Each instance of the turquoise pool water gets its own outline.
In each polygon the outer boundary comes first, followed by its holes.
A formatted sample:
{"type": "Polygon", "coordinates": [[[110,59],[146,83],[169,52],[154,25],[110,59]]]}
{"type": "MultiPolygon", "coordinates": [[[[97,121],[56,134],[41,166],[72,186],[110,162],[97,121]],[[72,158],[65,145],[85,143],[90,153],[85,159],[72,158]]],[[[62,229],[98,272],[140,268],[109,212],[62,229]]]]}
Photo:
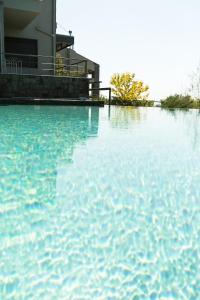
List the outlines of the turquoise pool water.
{"type": "Polygon", "coordinates": [[[199,111],[164,111],[157,108],[144,108],[140,109],[113,107],[109,113],[108,108],[66,107],[42,107],[6,106],[0,108],[0,284],[0,300],[25,300],[84,300],[88,299],[109,300],[167,300],[200,300],[200,116],[199,111]]]}

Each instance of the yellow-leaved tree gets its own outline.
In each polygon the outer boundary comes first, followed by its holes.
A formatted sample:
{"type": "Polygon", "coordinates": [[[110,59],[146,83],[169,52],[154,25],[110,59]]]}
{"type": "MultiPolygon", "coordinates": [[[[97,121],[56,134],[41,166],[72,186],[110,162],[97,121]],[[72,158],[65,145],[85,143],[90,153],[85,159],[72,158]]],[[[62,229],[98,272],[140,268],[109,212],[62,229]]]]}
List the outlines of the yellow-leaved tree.
{"type": "Polygon", "coordinates": [[[149,89],[149,86],[145,85],[142,81],[139,81],[135,80],[135,75],[136,74],[127,72],[125,73],[118,74],[113,74],[113,75],[110,82],[112,86],[112,93],[115,95],[116,99],[123,100],[133,101],[134,100],[147,100],[149,95],[148,93],[149,89]]]}

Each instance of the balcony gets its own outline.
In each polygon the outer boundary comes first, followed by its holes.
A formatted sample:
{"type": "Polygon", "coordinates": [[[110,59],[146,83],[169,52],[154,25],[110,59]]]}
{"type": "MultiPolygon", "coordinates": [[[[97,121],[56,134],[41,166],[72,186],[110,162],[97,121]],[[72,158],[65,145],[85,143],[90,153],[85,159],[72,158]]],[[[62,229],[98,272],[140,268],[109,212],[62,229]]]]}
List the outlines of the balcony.
{"type": "Polygon", "coordinates": [[[35,17],[40,14],[41,6],[41,2],[32,0],[33,1],[22,0],[18,1],[14,0],[5,0],[4,3],[4,16],[5,28],[10,29],[14,28],[20,30],[24,29],[28,24],[32,22],[35,17]]]}
{"type": "Polygon", "coordinates": [[[56,34],[56,51],[58,52],[64,49],[73,45],[74,45],[74,36],[68,35],[66,35],[56,34]]]}
{"type": "Polygon", "coordinates": [[[63,77],[71,77],[88,78],[87,60],[82,60],[70,58],[65,58],[58,54],[56,57],[50,56],[37,55],[20,53],[21,52],[15,53],[6,52],[2,67],[2,74],[28,75],[52,76],[63,77]]]}

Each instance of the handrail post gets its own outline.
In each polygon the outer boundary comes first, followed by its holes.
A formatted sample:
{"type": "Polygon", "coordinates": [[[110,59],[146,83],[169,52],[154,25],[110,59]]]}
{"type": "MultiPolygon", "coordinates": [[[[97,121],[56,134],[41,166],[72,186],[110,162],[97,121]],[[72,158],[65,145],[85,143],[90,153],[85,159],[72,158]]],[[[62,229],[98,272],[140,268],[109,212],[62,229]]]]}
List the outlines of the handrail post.
{"type": "Polygon", "coordinates": [[[85,72],[85,78],[87,76],[88,68],[88,62],[89,61],[85,60],[85,69],[84,74],[85,72]]]}
{"type": "Polygon", "coordinates": [[[4,52],[5,52],[4,45],[4,5],[3,1],[0,1],[0,73],[3,73],[4,56],[5,55],[4,52]]]}
{"type": "Polygon", "coordinates": [[[109,88],[109,107],[111,104],[111,88],[109,88]]]}

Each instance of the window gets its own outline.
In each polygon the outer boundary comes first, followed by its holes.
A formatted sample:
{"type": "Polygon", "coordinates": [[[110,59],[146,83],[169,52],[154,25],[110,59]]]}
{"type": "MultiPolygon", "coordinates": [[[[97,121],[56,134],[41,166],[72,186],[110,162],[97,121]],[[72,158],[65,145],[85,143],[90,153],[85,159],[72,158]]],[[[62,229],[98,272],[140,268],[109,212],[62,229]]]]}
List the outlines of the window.
{"type": "Polygon", "coordinates": [[[13,60],[22,63],[22,67],[25,68],[37,68],[38,66],[38,56],[37,58],[38,52],[38,45],[37,40],[32,39],[16,38],[9,37],[5,37],[5,45],[6,59],[9,60],[13,60]]]}

